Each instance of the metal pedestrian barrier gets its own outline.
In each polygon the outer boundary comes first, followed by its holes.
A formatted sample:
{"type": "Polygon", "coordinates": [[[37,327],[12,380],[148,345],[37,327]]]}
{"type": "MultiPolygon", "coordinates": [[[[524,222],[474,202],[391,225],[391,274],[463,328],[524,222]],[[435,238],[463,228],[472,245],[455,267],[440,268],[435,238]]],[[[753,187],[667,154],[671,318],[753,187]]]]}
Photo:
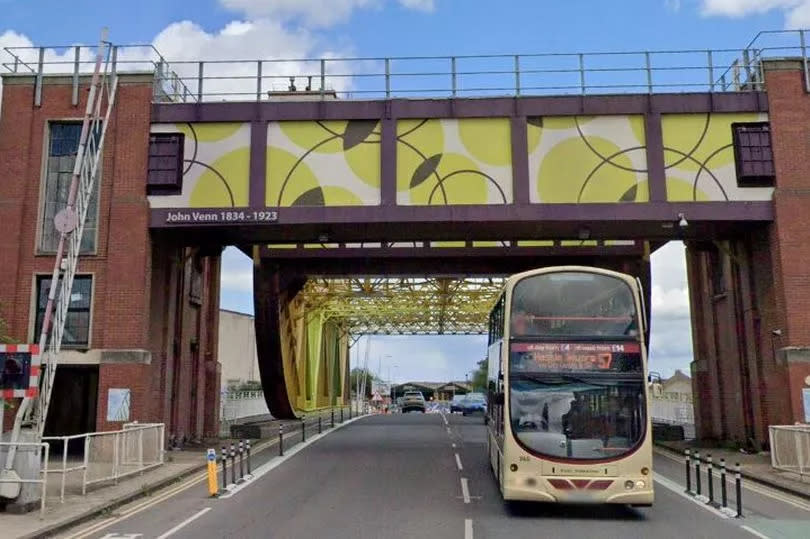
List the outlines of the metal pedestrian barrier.
{"type": "Polygon", "coordinates": [[[687,448],[684,453],[685,457],[686,488],[685,492],[689,495],[738,519],[743,517],[742,502],[742,480],[741,467],[739,463],[735,463],[734,475],[736,512],[729,508],[728,491],[727,492],[728,471],[725,459],[713,460],[712,455],[708,453],[705,458],[701,456],[700,451],[691,451],[687,448]],[[714,484],[715,476],[715,471],[719,473],[720,502],[716,501],[714,484]],[[703,493],[702,470],[705,470],[707,490],[707,495],[703,493]],[[694,464],[694,491],[692,488],[693,466],[694,464]]]}
{"type": "Polygon", "coordinates": [[[810,474],[810,425],[770,425],[769,431],[771,454],[771,463],[773,468],[798,474],[802,480],[805,475],[810,474]]]}
{"type": "Polygon", "coordinates": [[[0,449],[6,451],[12,446],[17,447],[19,452],[30,451],[36,452],[36,458],[40,459],[42,463],[39,473],[39,477],[29,478],[17,477],[13,479],[4,479],[0,476],[0,483],[18,483],[23,484],[32,483],[41,485],[40,518],[44,518],[46,499],[48,466],[49,456],[49,444],[45,442],[0,442],[0,449]]]}

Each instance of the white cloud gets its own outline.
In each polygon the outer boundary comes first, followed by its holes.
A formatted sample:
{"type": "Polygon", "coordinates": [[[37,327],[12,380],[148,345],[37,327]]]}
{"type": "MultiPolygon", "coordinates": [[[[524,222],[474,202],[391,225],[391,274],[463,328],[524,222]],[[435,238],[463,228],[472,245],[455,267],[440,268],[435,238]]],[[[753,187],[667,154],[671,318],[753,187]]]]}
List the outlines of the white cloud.
{"type": "Polygon", "coordinates": [[[227,247],[222,254],[220,287],[225,292],[253,292],[253,265],[252,260],[237,249],[233,247],[227,247]]]}
{"type": "Polygon", "coordinates": [[[435,4],[434,0],[398,0],[401,5],[406,8],[426,12],[433,12],[435,8],[435,4]]]}
{"type": "Polygon", "coordinates": [[[271,17],[280,20],[293,20],[310,27],[326,27],[345,22],[349,19],[355,10],[380,6],[380,0],[234,0],[220,0],[221,4],[226,8],[245,15],[250,18],[258,18],[271,17]]]}
{"type": "Polygon", "coordinates": [[[743,17],[754,14],[761,14],[776,9],[784,11],[786,19],[786,26],[790,28],[798,28],[810,25],[810,0],[702,0],[701,11],[704,15],[713,16],[743,17]]]}

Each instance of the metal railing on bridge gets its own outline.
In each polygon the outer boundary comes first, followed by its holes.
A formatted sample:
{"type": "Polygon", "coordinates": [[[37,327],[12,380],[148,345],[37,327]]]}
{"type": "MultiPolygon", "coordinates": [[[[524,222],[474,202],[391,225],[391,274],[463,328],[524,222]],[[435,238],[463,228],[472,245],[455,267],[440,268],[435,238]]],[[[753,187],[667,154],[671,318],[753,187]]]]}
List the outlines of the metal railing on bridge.
{"type": "Polygon", "coordinates": [[[802,480],[806,475],[810,475],[810,425],[787,425],[769,426],[769,431],[771,455],[771,463],[773,468],[799,474],[802,480]]]}
{"type": "Polygon", "coordinates": [[[264,417],[270,417],[270,412],[267,406],[262,389],[256,391],[241,391],[223,392],[220,401],[220,436],[227,437],[231,435],[230,427],[238,421],[253,417],[259,418],[264,417]]]}
{"type": "MultiPolygon", "coordinates": [[[[155,74],[154,101],[159,102],[253,101],[269,100],[414,98],[419,97],[462,97],[690,92],[731,92],[764,90],[763,59],[795,58],[802,62],[809,91],[806,30],[762,31],[745,48],[679,50],[429,56],[282,59],[270,58],[236,60],[216,58],[199,61],[168,61],[151,45],[124,45],[113,47],[113,69],[119,72],[139,72],[155,74]]],[[[38,85],[44,73],[62,73],[73,77],[75,97],[80,73],[89,72],[91,60],[90,47],[6,47],[0,66],[9,72],[36,75],[38,85]]]]}

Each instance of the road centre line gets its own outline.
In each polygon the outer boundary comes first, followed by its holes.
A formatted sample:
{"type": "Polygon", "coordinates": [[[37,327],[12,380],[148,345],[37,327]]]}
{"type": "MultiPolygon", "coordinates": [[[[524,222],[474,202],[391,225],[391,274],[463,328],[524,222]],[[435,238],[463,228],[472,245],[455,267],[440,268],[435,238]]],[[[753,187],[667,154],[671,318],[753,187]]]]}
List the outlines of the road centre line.
{"type": "Polygon", "coordinates": [[[211,507],[208,507],[201,510],[192,516],[188,518],[166,532],[156,538],[157,539],[165,539],[178,531],[198,518],[202,516],[206,513],[211,510],[211,507]]]}
{"type": "Polygon", "coordinates": [[[467,539],[473,539],[473,532],[472,519],[465,519],[465,529],[464,538],[467,539]]]}
{"type": "Polygon", "coordinates": [[[468,479],[463,477],[459,480],[461,481],[461,485],[463,498],[465,504],[469,504],[470,502],[470,497],[468,485],[468,479]]]}
{"type": "Polygon", "coordinates": [[[463,469],[461,461],[458,453],[455,453],[455,458],[457,466],[459,471],[462,471],[463,469]]]}

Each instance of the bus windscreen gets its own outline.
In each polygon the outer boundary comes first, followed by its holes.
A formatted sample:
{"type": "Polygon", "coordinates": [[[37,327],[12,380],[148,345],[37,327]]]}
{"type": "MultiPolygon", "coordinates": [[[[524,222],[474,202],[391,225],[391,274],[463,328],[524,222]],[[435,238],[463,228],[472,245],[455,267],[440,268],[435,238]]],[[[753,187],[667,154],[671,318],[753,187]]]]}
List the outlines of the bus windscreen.
{"type": "Polygon", "coordinates": [[[568,337],[606,339],[638,337],[639,329],[633,294],[630,288],[624,281],[611,276],[594,273],[568,271],[535,275],[521,280],[514,287],[511,306],[511,334],[513,338],[529,337],[564,338],[568,337]]]}

